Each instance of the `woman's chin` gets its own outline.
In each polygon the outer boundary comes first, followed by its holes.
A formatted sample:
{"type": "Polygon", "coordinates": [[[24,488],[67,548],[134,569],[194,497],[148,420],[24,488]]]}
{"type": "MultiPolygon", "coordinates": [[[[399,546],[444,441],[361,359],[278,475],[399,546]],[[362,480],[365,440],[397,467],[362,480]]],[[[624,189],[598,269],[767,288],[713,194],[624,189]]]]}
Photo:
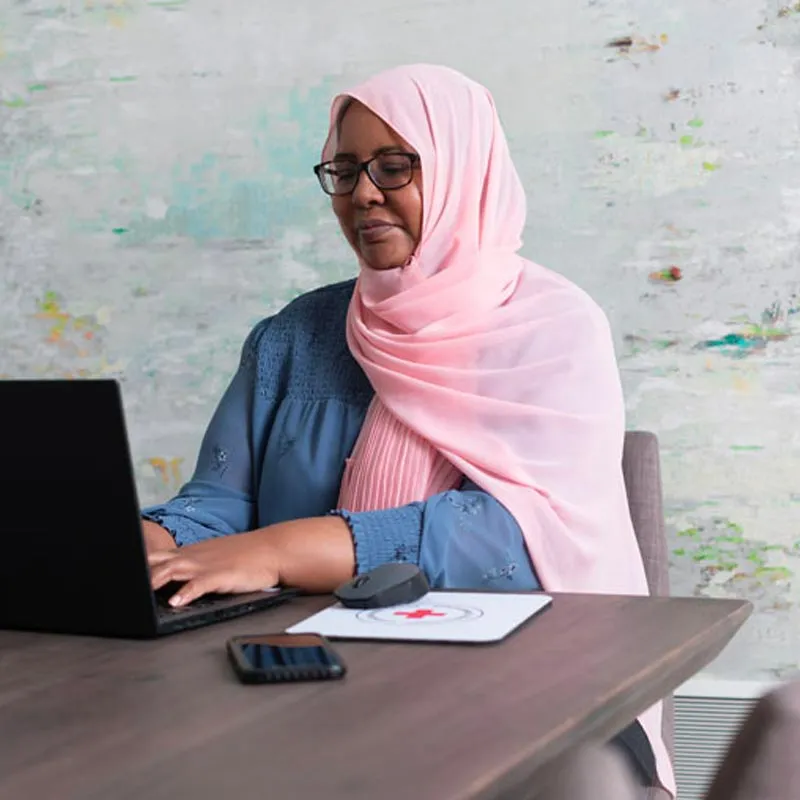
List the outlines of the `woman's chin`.
{"type": "Polygon", "coordinates": [[[405,265],[410,257],[410,254],[397,253],[395,248],[382,248],[375,246],[362,246],[359,250],[359,254],[365,267],[377,271],[385,271],[399,268],[405,265]]]}
{"type": "Polygon", "coordinates": [[[382,272],[400,268],[403,265],[399,265],[392,263],[371,263],[365,260],[364,263],[365,268],[374,271],[382,272]]]}
{"type": "Polygon", "coordinates": [[[370,242],[370,237],[356,235],[355,239],[356,249],[361,258],[363,264],[376,271],[383,271],[397,269],[405,265],[413,254],[414,243],[400,228],[394,227],[370,242]]]}

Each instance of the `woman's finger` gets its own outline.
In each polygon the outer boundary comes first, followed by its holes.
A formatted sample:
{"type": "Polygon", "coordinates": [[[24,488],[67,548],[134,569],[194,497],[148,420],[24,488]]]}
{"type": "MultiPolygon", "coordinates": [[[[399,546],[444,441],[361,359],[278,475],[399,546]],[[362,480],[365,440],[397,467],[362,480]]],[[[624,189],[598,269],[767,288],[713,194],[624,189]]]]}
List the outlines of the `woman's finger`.
{"type": "Polygon", "coordinates": [[[217,591],[219,587],[219,582],[218,575],[212,573],[194,577],[188,580],[180,589],[169,601],[170,605],[177,607],[181,607],[189,604],[200,597],[206,594],[217,591]]]}
{"type": "Polygon", "coordinates": [[[171,582],[184,582],[194,578],[201,572],[201,567],[192,561],[183,559],[185,560],[174,560],[158,566],[151,570],[151,584],[154,590],[158,590],[165,585],[171,582]]]}
{"type": "Polygon", "coordinates": [[[181,557],[181,552],[178,548],[170,550],[159,550],[148,553],[148,562],[151,567],[154,565],[160,564],[181,557]]]}

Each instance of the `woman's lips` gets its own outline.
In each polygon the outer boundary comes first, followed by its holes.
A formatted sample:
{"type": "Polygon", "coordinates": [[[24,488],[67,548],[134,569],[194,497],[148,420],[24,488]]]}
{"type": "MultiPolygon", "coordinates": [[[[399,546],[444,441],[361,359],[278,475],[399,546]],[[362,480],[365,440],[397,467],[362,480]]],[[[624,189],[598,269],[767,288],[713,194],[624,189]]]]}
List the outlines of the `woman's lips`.
{"type": "Polygon", "coordinates": [[[379,242],[394,230],[396,226],[389,223],[369,223],[371,224],[361,226],[358,231],[359,237],[362,241],[369,244],[379,242]]]}

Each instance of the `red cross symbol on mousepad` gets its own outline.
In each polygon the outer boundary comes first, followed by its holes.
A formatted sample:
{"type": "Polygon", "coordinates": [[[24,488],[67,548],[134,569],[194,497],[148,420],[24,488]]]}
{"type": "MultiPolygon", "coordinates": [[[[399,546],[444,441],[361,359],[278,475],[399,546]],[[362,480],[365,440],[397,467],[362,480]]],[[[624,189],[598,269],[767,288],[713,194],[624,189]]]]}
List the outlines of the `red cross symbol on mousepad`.
{"type": "Polygon", "coordinates": [[[356,617],[361,621],[371,623],[378,622],[397,626],[412,625],[426,625],[459,622],[478,619],[483,616],[483,612],[475,608],[461,607],[450,605],[429,605],[431,606],[403,608],[391,607],[359,612],[356,617]]]}
{"type": "Polygon", "coordinates": [[[409,620],[415,620],[424,619],[430,617],[443,617],[447,616],[446,612],[438,612],[431,609],[416,609],[412,611],[395,611],[394,616],[402,616],[409,620]]]}

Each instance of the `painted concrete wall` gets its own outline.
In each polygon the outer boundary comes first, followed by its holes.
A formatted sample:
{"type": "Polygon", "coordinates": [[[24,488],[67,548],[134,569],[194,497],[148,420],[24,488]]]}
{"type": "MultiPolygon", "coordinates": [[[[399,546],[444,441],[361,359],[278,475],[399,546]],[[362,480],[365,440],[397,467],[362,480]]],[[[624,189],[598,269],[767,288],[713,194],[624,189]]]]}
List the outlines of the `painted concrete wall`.
{"type": "Polygon", "coordinates": [[[234,368],[242,339],[252,324],[304,289],[353,274],[353,264],[310,171],[322,140],[330,95],[380,68],[413,60],[443,62],[467,72],[493,89],[530,199],[525,253],[585,286],[608,311],[616,333],[632,426],[655,430],[662,442],[675,591],[752,598],[759,608],[755,620],[710,672],[731,678],[768,678],[797,671],[800,663],[800,336],[800,314],[798,113],[800,96],[800,10],[769,0],[537,0],[408,0],[259,2],[243,0],[0,0],[0,375],[115,375],[123,378],[142,500],[166,496],[190,475],[203,427],[234,368]]]}

